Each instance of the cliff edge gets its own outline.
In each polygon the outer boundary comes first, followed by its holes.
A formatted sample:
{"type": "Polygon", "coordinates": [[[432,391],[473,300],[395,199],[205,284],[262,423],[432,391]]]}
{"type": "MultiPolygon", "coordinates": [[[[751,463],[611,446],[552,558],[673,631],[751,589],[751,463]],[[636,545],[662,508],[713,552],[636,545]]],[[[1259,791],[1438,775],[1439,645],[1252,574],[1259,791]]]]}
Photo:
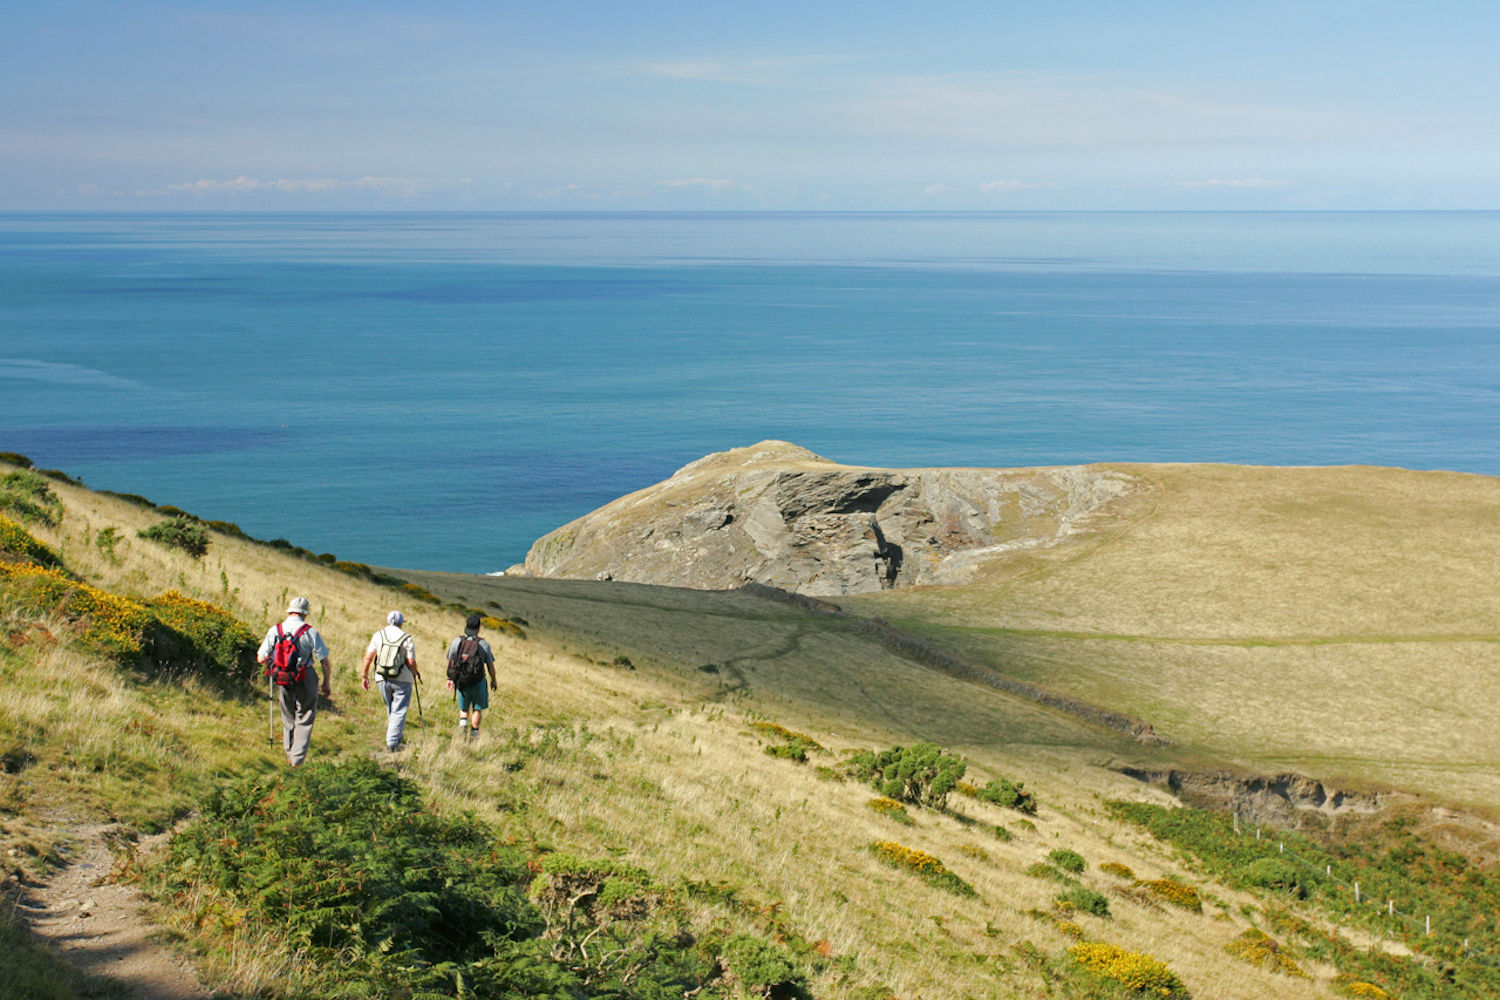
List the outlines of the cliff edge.
{"type": "Polygon", "coordinates": [[[527,574],[544,577],[607,579],[701,589],[728,589],[755,582],[811,596],[835,596],[929,583],[957,583],[969,580],[983,558],[1010,550],[1054,545],[1074,534],[1116,501],[1140,488],[1138,481],[1121,471],[1091,466],[1007,470],[954,468],[896,470],[839,465],[786,441],[768,441],[711,455],[683,467],[668,480],[618,499],[542,537],[531,548],[523,565],[527,574]]]}

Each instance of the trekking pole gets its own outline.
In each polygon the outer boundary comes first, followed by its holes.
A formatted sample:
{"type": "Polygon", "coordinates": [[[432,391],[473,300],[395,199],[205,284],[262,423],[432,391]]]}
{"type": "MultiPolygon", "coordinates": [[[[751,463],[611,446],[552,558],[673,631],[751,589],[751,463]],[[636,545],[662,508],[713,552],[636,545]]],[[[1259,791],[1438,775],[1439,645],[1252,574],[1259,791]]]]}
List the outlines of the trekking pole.
{"type": "Polygon", "coordinates": [[[269,738],[274,745],[276,741],[275,723],[276,707],[274,689],[274,681],[268,672],[267,678],[268,682],[269,710],[269,738]]]}
{"type": "Polygon", "coordinates": [[[423,713],[420,695],[420,678],[417,678],[413,688],[415,694],[419,715],[419,723],[425,734],[425,720],[423,713]]]}

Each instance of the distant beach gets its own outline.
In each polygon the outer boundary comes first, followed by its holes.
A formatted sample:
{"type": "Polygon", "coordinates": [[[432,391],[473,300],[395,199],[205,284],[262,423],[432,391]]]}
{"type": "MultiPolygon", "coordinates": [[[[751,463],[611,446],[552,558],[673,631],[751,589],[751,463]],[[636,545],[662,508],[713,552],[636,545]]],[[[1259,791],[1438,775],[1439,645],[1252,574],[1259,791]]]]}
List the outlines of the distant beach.
{"type": "Polygon", "coordinates": [[[92,487],[147,495],[251,532],[375,565],[490,572],[520,560],[534,537],[709,452],[771,438],[790,440],[840,462],[889,466],[1018,466],[1106,461],[1205,461],[1284,465],[1369,464],[1500,474],[1500,213],[1251,213],[767,214],[701,215],[0,215],[0,447],[81,477],[92,487]]]}

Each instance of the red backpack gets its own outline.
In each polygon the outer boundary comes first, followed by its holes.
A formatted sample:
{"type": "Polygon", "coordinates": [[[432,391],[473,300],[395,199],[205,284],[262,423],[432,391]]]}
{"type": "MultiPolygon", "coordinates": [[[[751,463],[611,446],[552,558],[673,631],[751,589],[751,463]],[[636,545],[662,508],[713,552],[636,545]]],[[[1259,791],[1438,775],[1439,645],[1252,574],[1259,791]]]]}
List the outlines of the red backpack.
{"type": "Polygon", "coordinates": [[[299,685],[305,677],[309,657],[302,652],[299,643],[300,638],[311,629],[311,625],[305,623],[294,633],[285,633],[282,623],[276,626],[276,634],[266,672],[276,685],[287,687],[299,685]]]}

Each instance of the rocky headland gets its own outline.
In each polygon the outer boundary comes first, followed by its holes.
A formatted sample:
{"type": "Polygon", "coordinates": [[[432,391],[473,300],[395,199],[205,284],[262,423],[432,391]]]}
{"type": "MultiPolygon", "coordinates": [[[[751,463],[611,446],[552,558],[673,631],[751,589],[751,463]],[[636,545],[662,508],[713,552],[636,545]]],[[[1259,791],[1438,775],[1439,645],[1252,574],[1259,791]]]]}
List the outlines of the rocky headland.
{"type": "Polygon", "coordinates": [[[710,455],[684,467],[667,480],[614,501],[540,538],[523,563],[526,574],[543,577],[601,579],[716,590],[758,583],[810,596],[834,596],[931,583],[959,583],[970,579],[984,559],[1012,550],[1057,545],[1143,485],[1122,471],[1093,466],[1010,469],[935,468],[898,470],[840,465],[787,442],[769,441],[710,455]]]}

